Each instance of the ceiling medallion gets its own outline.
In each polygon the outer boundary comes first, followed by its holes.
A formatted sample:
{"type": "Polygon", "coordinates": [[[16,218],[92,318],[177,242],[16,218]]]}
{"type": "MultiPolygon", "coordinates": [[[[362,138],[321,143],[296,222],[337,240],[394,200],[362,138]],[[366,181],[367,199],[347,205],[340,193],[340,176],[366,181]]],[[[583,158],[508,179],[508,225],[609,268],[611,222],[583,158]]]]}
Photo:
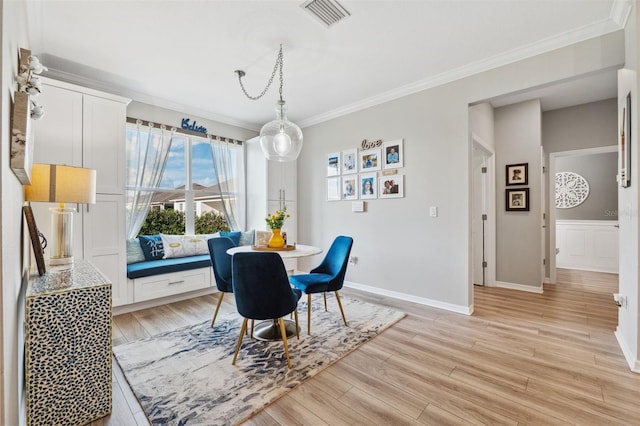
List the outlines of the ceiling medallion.
{"type": "Polygon", "coordinates": [[[564,209],[576,207],[585,201],[589,194],[589,185],[586,179],[577,173],[569,172],[559,172],[555,174],[555,207],[564,209]]]}

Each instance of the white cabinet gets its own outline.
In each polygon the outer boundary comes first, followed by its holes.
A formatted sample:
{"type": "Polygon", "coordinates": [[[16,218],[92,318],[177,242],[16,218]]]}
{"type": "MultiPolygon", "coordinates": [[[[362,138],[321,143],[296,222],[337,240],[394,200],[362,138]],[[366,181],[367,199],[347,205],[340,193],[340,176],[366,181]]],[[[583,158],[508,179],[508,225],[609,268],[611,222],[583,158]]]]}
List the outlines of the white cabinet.
{"type": "Polygon", "coordinates": [[[273,212],[286,206],[291,217],[286,220],[283,227],[286,231],[288,245],[297,241],[297,162],[279,162],[267,160],[261,150],[258,137],[246,141],[247,207],[247,229],[268,230],[264,219],[268,212],[273,212]]]}
{"type": "MultiPolygon", "coordinates": [[[[74,230],[73,253],[75,259],[86,259],[96,265],[112,282],[114,307],[126,302],[125,183],[125,152],[126,110],[129,100],[124,98],[42,77],[43,87],[39,100],[45,109],[45,115],[34,123],[34,162],[41,163],[62,164],[93,169],[97,170],[97,202],[93,205],[66,205],[80,210],[74,215],[74,230]]],[[[50,207],[57,207],[56,203],[33,203],[32,207],[38,228],[47,238],[51,238],[50,207]]],[[[50,250],[45,250],[46,259],[50,250]]]]}

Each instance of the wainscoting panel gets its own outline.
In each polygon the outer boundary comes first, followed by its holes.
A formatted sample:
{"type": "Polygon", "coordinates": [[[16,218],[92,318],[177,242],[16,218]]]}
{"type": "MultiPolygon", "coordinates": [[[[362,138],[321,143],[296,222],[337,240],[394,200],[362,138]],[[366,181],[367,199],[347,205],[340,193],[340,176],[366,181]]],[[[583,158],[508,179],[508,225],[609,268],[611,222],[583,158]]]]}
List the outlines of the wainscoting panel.
{"type": "Polygon", "coordinates": [[[574,269],[604,272],[618,273],[618,234],[617,221],[592,221],[556,220],[556,238],[557,248],[556,267],[574,269]]]}

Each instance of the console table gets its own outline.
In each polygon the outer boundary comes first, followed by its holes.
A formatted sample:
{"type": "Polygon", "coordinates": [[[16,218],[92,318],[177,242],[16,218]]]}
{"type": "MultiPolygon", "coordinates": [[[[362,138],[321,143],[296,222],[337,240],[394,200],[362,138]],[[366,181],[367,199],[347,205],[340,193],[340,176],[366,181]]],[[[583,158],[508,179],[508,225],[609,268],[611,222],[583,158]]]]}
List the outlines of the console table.
{"type": "Polygon", "coordinates": [[[63,269],[54,269],[42,275],[31,278],[27,287],[25,305],[25,368],[27,425],[76,425],[85,424],[109,414],[112,409],[112,363],[111,350],[112,312],[112,290],[110,281],[88,261],[79,260],[63,269]]]}

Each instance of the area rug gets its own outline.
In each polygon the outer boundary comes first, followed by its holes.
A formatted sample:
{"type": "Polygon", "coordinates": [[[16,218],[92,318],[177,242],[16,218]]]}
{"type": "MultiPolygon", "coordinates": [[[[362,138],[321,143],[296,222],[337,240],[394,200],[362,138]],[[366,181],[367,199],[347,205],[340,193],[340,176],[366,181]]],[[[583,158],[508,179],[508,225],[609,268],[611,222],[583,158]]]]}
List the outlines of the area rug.
{"type": "Polygon", "coordinates": [[[349,326],[344,326],[335,298],[329,297],[329,311],[325,312],[321,296],[313,300],[311,336],[306,333],[306,304],[303,300],[299,303],[300,341],[294,337],[288,339],[292,369],[287,368],[282,342],[263,342],[245,336],[235,367],[231,363],[241,324],[240,315],[234,312],[217,317],[215,328],[211,328],[208,321],[114,347],[113,352],[126,378],[152,424],[173,425],[230,425],[239,423],[344,356],[402,318],[405,314],[392,309],[348,298],[341,298],[349,326]]]}

